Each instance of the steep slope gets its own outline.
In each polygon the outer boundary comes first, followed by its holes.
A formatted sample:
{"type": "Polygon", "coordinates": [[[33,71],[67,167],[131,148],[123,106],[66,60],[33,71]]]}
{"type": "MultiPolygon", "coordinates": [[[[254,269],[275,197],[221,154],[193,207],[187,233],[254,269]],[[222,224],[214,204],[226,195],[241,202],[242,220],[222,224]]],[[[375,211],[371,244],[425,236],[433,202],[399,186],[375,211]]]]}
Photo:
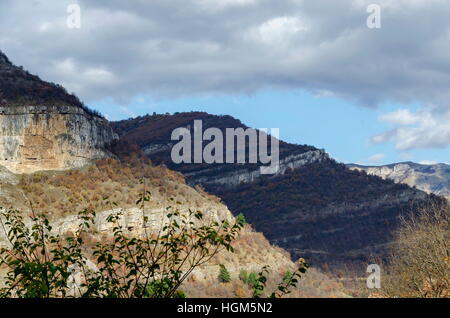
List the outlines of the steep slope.
{"type": "MultiPolygon", "coordinates": [[[[182,213],[190,209],[203,211],[206,219],[215,221],[226,219],[232,222],[233,217],[230,211],[215,197],[185,184],[182,175],[161,167],[154,167],[142,157],[135,156],[127,159],[122,158],[118,161],[111,159],[99,160],[93,165],[70,171],[45,171],[32,174],[10,175],[0,182],[0,207],[19,209],[25,213],[31,213],[31,206],[35,213],[46,213],[54,223],[55,231],[62,234],[76,230],[78,223],[75,213],[89,207],[97,211],[96,223],[89,237],[85,240],[87,244],[86,248],[98,241],[107,239],[111,233],[111,226],[106,221],[107,216],[119,210],[123,213],[123,227],[130,230],[130,235],[139,235],[142,228],[142,211],[136,207],[135,200],[145,187],[152,195],[151,200],[146,207],[145,214],[150,222],[146,225],[148,230],[158,227],[159,222],[167,212],[166,207],[178,201],[177,207],[182,213]],[[118,204],[113,206],[105,201],[104,197],[118,204]]],[[[210,262],[195,270],[183,288],[189,297],[242,297],[251,295],[248,287],[238,279],[242,269],[248,272],[259,272],[264,265],[270,266],[269,284],[271,288],[280,281],[286,271],[292,271],[295,266],[286,251],[271,245],[263,235],[254,231],[250,226],[246,226],[234,243],[235,253],[222,252],[210,262]],[[221,284],[217,279],[220,264],[224,264],[231,274],[232,282],[228,284],[221,284]]],[[[315,268],[302,280],[300,289],[294,292],[293,296],[345,296],[342,285],[324,275],[315,268]]],[[[0,228],[0,246],[5,238],[3,232],[0,228]]]]}
{"type": "Polygon", "coordinates": [[[19,67],[14,66],[4,54],[0,52],[0,164],[15,173],[28,173],[40,170],[58,170],[82,166],[93,160],[110,156],[106,146],[116,140],[117,136],[112,130],[107,120],[85,106],[73,95],[69,95],[62,86],[42,81],[39,77],[30,74],[19,67]]]}
{"type": "Polygon", "coordinates": [[[257,170],[258,164],[174,164],[171,159],[170,152],[174,142],[170,140],[173,128],[188,127],[192,130],[193,119],[203,120],[203,127],[216,127],[222,130],[232,127],[247,127],[239,121],[229,116],[215,116],[204,113],[193,112],[170,115],[153,115],[112,123],[115,130],[127,141],[138,144],[154,162],[163,163],[172,169],[182,172],[190,185],[201,184],[207,191],[220,197],[234,213],[244,213],[247,219],[258,231],[262,231],[270,240],[291,252],[295,257],[305,256],[317,264],[332,263],[343,263],[366,260],[374,254],[384,253],[386,245],[390,243],[392,230],[396,227],[400,215],[414,211],[416,205],[430,198],[426,193],[391,181],[368,175],[364,172],[352,171],[329,157],[324,151],[305,145],[301,146],[280,142],[280,157],[281,169],[277,175],[256,176],[252,172],[257,170]]]}
{"type": "MultiPolygon", "coordinates": [[[[193,132],[194,120],[202,120],[204,130],[211,128],[219,128],[225,137],[227,128],[240,128],[247,129],[248,127],[238,120],[230,116],[216,116],[201,112],[192,112],[188,113],[177,113],[173,115],[162,115],[146,116],[112,123],[114,130],[122,137],[130,143],[139,145],[144,152],[157,164],[163,163],[169,168],[183,173],[186,177],[188,183],[192,185],[198,184],[207,185],[219,184],[226,187],[233,187],[238,185],[242,182],[248,182],[257,179],[260,175],[260,169],[261,163],[243,164],[222,164],[218,163],[208,164],[204,163],[196,164],[176,164],[170,159],[172,147],[179,141],[171,141],[171,134],[174,129],[181,127],[189,128],[193,132]]],[[[295,145],[279,141],[280,167],[278,174],[282,174],[288,169],[299,167],[308,163],[319,162],[328,159],[328,155],[322,150],[306,145],[295,145]]],[[[246,143],[246,162],[248,162],[248,143],[246,143]]],[[[224,160],[226,155],[224,150],[224,160]]]]}
{"type": "Polygon", "coordinates": [[[0,106],[25,106],[29,105],[40,106],[52,106],[57,105],[74,106],[82,108],[87,112],[93,115],[102,116],[98,113],[89,109],[73,94],[68,94],[66,90],[60,85],[41,80],[38,76],[30,74],[21,67],[15,66],[4,53],[0,51],[0,106]]]}
{"type": "Polygon", "coordinates": [[[410,162],[403,162],[380,166],[365,166],[353,164],[349,164],[348,167],[355,170],[364,171],[368,174],[378,176],[384,179],[390,179],[397,183],[403,183],[419,189],[428,193],[432,193],[446,197],[450,199],[450,166],[442,163],[438,164],[426,165],[410,162]]]}

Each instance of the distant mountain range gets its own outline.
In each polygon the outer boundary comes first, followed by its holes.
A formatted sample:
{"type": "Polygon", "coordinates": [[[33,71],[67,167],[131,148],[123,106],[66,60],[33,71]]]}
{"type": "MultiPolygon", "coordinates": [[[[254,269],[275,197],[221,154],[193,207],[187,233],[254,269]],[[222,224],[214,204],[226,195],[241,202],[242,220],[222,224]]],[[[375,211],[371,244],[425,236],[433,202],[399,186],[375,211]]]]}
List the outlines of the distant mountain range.
{"type": "Polygon", "coordinates": [[[316,264],[357,262],[366,260],[374,254],[383,254],[392,239],[392,231],[396,228],[400,215],[414,212],[420,204],[434,197],[420,190],[385,179],[369,175],[364,172],[352,170],[334,160],[323,150],[307,145],[296,145],[280,141],[280,169],[277,175],[259,175],[259,164],[182,164],[175,164],[171,158],[171,150],[175,142],[171,140],[171,133],[175,128],[184,127],[193,132],[193,120],[202,120],[204,128],[215,127],[225,132],[226,128],[247,127],[240,121],[230,116],[218,116],[200,112],[190,112],[171,115],[149,115],[112,123],[114,129],[122,139],[138,145],[154,163],[163,164],[171,169],[183,173],[189,185],[201,185],[209,192],[218,196],[224,201],[233,213],[244,213],[248,221],[271,241],[288,250],[295,257],[301,256],[307,258],[316,264]]]}
{"type": "Polygon", "coordinates": [[[433,193],[439,195],[444,196],[450,199],[450,165],[444,164],[443,163],[427,165],[410,162],[403,162],[380,166],[365,166],[354,164],[346,165],[351,169],[368,172],[368,174],[378,176],[384,179],[390,179],[398,183],[403,183],[429,193],[433,193]]]}

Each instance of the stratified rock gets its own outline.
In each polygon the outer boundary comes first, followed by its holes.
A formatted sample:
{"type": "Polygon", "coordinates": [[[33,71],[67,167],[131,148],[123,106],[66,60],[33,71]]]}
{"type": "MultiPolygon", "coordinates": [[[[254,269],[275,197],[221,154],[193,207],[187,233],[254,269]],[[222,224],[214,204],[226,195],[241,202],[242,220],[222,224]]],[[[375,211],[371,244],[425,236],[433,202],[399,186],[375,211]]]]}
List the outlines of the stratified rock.
{"type": "Polygon", "coordinates": [[[371,175],[379,176],[384,179],[389,179],[394,181],[394,182],[407,184],[412,187],[416,187],[419,189],[428,193],[432,193],[446,197],[450,199],[450,166],[442,163],[427,165],[410,162],[405,162],[401,163],[397,163],[381,166],[365,166],[352,164],[348,166],[352,169],[363,171],[371,175]]]}
{"type": "Polygon", "coordinates": [[[41,170],[59,170],[80,167],[88,163],[92,160],[111,156],[105,147],[117,138],[105,119],[88,113],[82,108],[75,106],[18,106],[12,107],[0,106],[0,164],[15,173],[29,173],[41,170]]]}
{"type": "Polygon", "coordinates": [[[67,93],[62,86],[44,81],[11,63],[9,59],[0,50],[0,164],[14,173],[29,173],[41,170],[59,170],[80,167],[88,163],[92,160],[111,156],[105,147],[118,138],[109,125],[108,121],[99,114],[85,106],[76,96],[67,93]]]}

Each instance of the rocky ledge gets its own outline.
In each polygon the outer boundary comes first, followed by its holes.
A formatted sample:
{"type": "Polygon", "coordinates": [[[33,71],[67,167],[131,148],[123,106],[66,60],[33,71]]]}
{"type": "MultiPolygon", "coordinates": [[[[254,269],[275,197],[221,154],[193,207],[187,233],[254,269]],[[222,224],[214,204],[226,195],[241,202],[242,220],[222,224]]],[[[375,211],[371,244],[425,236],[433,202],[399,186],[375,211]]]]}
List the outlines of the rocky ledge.
{"type": "Polygon", "coordinates": [[[14,173],[30,173],[41,170],[61,170],[83,166],[93,160],[111,156],[106,146],[118,138],[109,125],[107,120],[89,113],[82,108],[77,106],[0,106],[0,164],[14,173]]]}

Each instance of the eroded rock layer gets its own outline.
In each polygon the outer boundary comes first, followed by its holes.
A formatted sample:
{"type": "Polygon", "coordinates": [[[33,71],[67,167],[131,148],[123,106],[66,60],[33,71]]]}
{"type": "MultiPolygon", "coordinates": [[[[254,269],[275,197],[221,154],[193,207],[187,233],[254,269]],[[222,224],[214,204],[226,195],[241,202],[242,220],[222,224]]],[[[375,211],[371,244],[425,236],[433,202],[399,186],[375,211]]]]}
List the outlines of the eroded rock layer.
{"type": "Polygon", "coordinates": [[[41,170],[59,170],[80,167],[88,163],[92,160],[102,158],[110,155],[105,147],[116,139],[117,135],[112,131],[106,119],[88,113],[82,108],[75,106],[1,106],[0,111],[0,164],[15,173],[29,173],[41,170]]]}

